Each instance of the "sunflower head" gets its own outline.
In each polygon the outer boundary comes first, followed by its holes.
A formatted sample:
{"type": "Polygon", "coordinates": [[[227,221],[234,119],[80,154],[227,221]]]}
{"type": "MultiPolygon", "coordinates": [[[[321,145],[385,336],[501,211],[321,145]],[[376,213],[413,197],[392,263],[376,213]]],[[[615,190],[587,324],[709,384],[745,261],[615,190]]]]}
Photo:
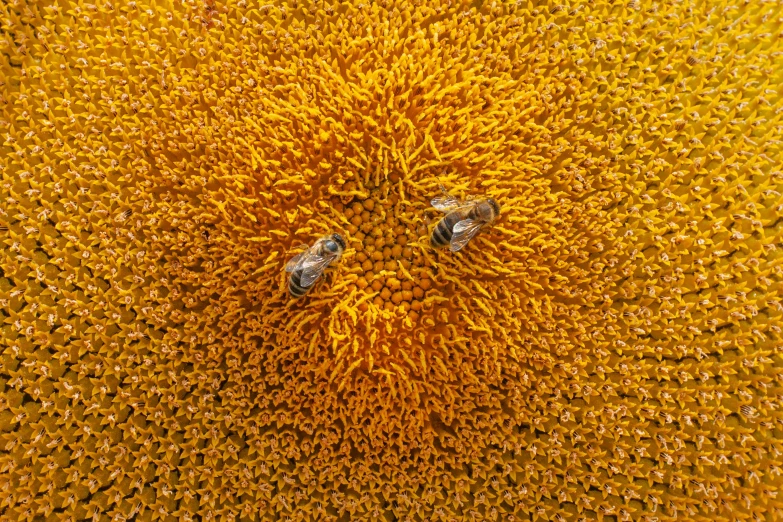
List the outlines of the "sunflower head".
{"type": "Polygon", "coordinates": [[[7,487],[0,488],[1,518],[282,519],[305,516],[317,520],[584,519],[725,518],[772,520],[782,518],[780,428],[782,295],[783,83],[779,6],[770,2],[579,2],[564,4],[444,1],[255,4],[252,0],[133,1],[126,3],[0,3],[0,465],[7,487]],[[430,236],[445,214],[430,206],[443,184],[454,199],[486,201],[481,217],[497,217],[458,252],[432,248],[430,236]],[[300,249],[330,235],[343,255],[302,299],[290,299],[286,265],[300,249]]]}

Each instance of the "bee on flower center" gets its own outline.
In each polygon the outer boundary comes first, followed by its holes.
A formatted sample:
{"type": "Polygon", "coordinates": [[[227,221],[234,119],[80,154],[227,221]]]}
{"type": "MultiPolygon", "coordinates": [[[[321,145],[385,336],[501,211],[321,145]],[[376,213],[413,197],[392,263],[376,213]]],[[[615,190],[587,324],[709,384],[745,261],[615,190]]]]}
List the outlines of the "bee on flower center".
{"type": "Polygon", "coordinates": [[[438,248],[449,245],[451,251],[456,252],[460,250],[485,226],[493,223],[500,213],[500,206],[493,198],[462,201],[446,193],[445,188],[440,187],[444,194],[431,200],[432,206],[446,214],[437,224],[431,235],[431,243],[433,247],[438,248]]]}
{"type": "Polygon", "coordinates": [[[293,298],[298,298],[306,294],[314,285],[328,266],[341,257],[346,247],[345,241],[341,235],[337,234],[321,237],[312,247],[302,246],[307,249],[290,260],[286,266],[286,271],[291,273],[288,284],[289,293],[293,298]]]}

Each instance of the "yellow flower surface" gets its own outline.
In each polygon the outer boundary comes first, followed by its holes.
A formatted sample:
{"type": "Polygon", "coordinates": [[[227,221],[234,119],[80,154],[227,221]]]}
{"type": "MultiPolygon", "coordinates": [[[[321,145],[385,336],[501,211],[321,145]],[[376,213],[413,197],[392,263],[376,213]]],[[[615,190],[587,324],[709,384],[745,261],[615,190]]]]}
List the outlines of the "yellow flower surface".
{"type": "Polygon", "coordinates": [[[761,0],[532,2],[402,1],[256,3],[250,0],[2,0],[0,12],[0,520],[714,520],[775,520],[783,518],[783,137],[783,18],[779,3],[761,0]],[[442,215],[429,206],[441,183],[456,197],[496,198],[502,215],[458,253],[431,249],[428,236],[442,215]],[[290,299],[284,267],[299,247],[332,232],[346,237],[347,251],[304,298],[290,299]]]}

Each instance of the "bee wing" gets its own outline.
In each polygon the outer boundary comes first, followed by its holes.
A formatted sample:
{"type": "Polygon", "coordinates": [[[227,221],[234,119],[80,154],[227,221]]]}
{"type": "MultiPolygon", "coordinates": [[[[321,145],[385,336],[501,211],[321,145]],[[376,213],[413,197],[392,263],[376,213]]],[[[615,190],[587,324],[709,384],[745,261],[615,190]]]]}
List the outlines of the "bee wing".
{"type": "Polygon", "coordinates": [[[453,233],[450,244],[450,249],[452,252],[456,252],[462,249],[478,232],[483,227],[484,222],[471,219],[465,219],[456,224],[453,229],[453,233]]]}
{"type": "Polygon", "coordinates": [[[435,208],[445,213],[465,205],[464,203],[455,197],[447,194],[436,197],[431,200],[431,205],[435,208]]]}
{"type": "Polygon", "coordinates": [[[431,205],[435,208],[445,213],[458,207],[463,203],[455,197],[449,194],[442,184],[439,187],[443,195],[433,198],[431,201],[431,205]]]}
{"type": "Polygon", "coordinates": [[[305,253],[300,253],[295,256],[287,263],[285,268],[286,272],[293,272],[296,268],[297,264],[303,259],[305,253]]]}
{"type": "Polygon", "coordinates": [[[302,264],[302,274],[300,278],[300,285],[305,288],[311,285],[320,277],[327,266],[334,260],[334,256],[323,256],[315,254],[307,257],[307,258],[302,264]]]}
{"type": "Polygon", "coordinates": [[[298,264],[302,261],[309,250],[309,247],[306,245],[298,245],[297,249],[305,248],[305,251],[300,253],[295,256],[287,263],[285,268],[286,272],[292,272],[296,269],[298,264]]]}

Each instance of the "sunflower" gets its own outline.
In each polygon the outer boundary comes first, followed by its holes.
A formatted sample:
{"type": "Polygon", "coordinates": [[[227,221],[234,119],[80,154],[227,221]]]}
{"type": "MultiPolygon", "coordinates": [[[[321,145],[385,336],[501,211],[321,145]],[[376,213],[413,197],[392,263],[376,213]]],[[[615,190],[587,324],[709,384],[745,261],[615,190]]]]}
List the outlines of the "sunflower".
{"type": "Polygon", "coordinates": [[[779,6],[771,1],[533,3],[529,2],[403,1],[256,4],[247,0],[5,2],[0,10],[0,520],[282,520],[770,520],[781,518],[783,347],[783,172],[783,39],[779,6]],[[430,233],[442,215],[429,206],[442,187],[459,199],[492,197],[502,205],[501,216],[458,253],[430,248],[430,233]],[[304,298],[290,299],[284,267],[300,246],[332,232],[346,238],[346,252],[304,298]]]}

